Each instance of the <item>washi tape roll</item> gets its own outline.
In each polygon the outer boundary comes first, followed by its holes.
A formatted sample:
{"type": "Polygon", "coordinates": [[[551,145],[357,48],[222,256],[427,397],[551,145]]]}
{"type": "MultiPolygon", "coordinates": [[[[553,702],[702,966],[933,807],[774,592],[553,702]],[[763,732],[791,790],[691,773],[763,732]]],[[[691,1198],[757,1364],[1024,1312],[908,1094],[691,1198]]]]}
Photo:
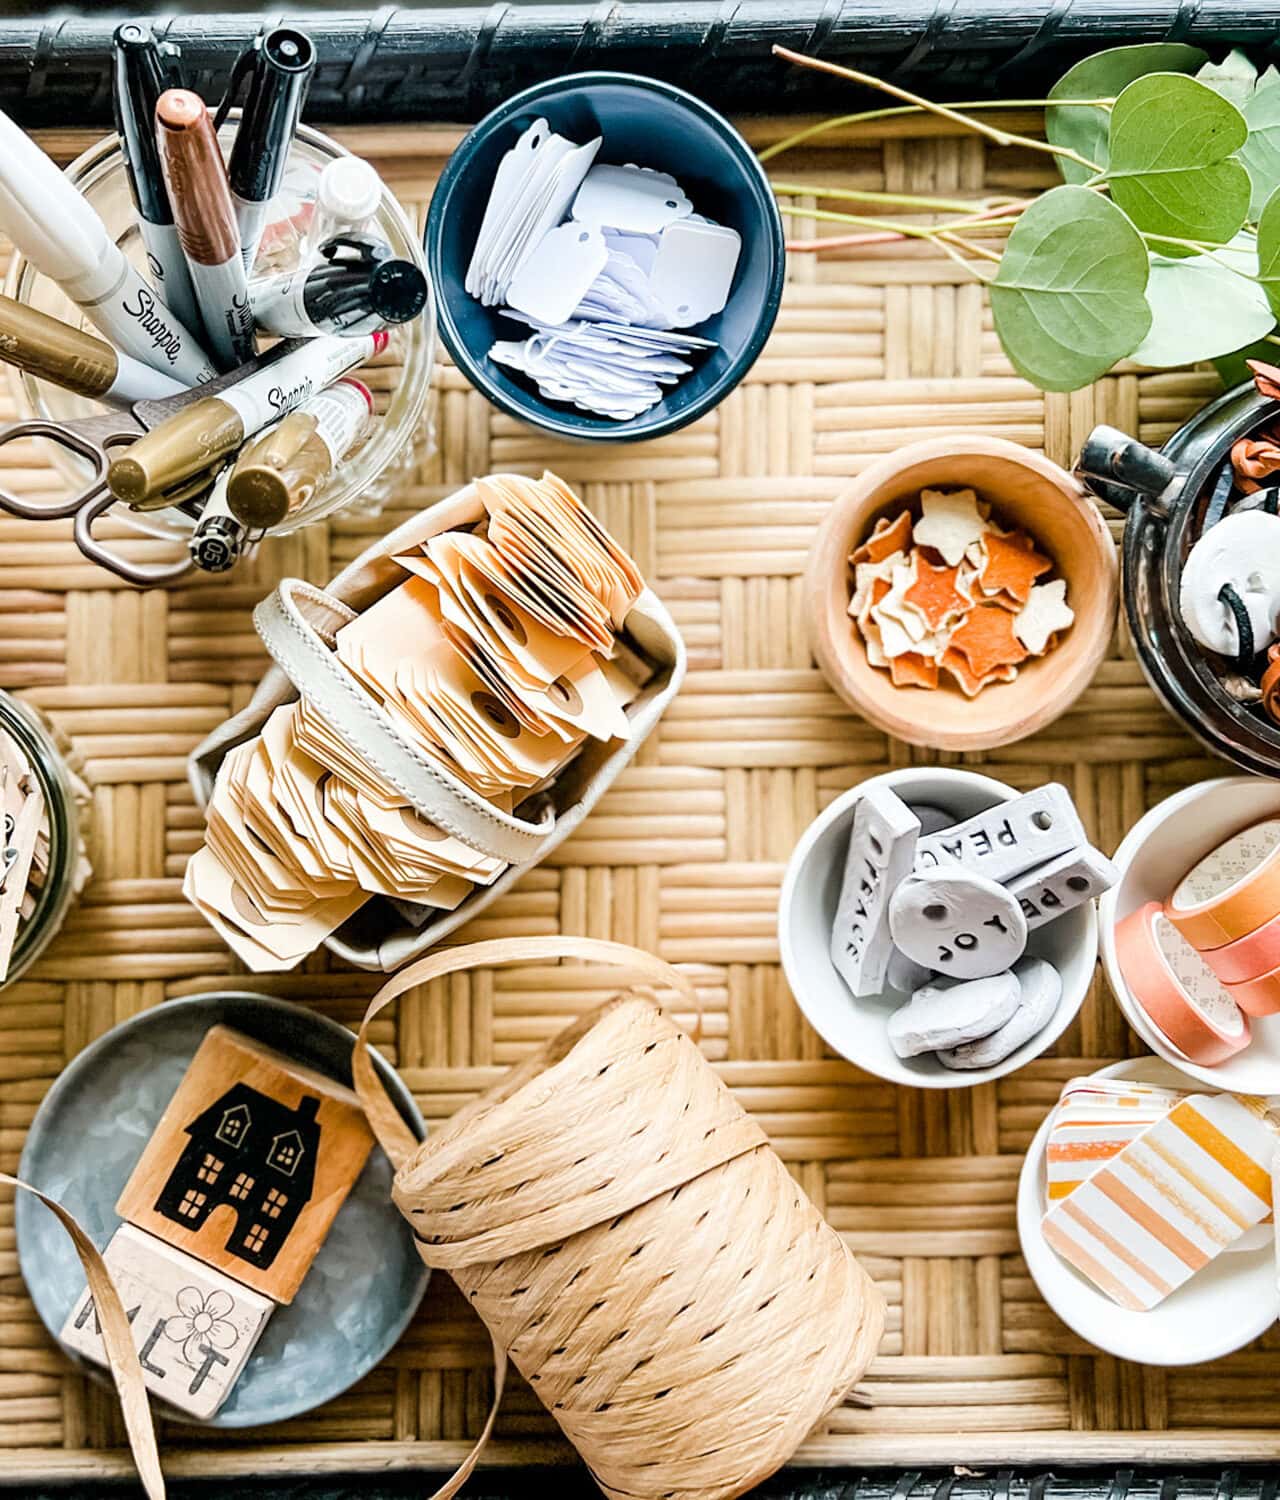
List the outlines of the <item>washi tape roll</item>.
{"type": "Polygon", "coordinates": [[[1204,951],[1204,956],[1220,980],[1227,986],[1239,985],[1259,978],[1280,967],[1280,915],[1277,916],[1254,931],[1220,947],[1204,951]]]}
{"type": "Polygon", "coordinates": [[[1250,1040],[1249,1020],[1200,954],[1190,945],[1156,902],[1150,902],[1128,915],[1116,928],[1115,941],[1120,970],[1133,996],[1162,1035],[1189,1060],[1204,1065],[1214,1065],[1242,1050],[1250,1040]]]}
{"type": "Polygon", "coordinates": [[[1280,914],[1280,819],[1270,819],[1233,835],[1193,866],[1164,905],[1168,917],[1192,946],[1202,951],[1218,948],[1257,930],[1280,914]]]}
{"type": "Polygon", "coordinates": [[[1254,1017],[1263,1017],[1280,1013],[1280,966],[1257,978],[1238,984],[1226,986],[1229,993],[1241,1010],[1254,1017]]]}

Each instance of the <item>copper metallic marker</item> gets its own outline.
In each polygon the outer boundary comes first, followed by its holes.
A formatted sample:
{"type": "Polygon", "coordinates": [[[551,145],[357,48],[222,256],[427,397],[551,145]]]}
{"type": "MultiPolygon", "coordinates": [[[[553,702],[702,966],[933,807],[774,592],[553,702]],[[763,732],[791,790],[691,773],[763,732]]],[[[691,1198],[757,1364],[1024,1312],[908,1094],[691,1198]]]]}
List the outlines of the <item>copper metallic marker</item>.
{"type": "Polygon", "coordinates": [[[224,369],[232,369],[254,357],[254,326],[235,212],[226,171],[210,113],[200,96],[186,89],[171,89],[161,94],[156,107],[156,132],[162,167],[177,228],[212,351],[224,369]]]}
{"type": "Polygon", "coordinates": [[[0,295],[0,359],[28,373],[70,391],[124,407],[145,399],[161,399],[181,393],[186,389],[179,381],[117,351],[111,345],[62,321],[8,297],[0,295]]]}

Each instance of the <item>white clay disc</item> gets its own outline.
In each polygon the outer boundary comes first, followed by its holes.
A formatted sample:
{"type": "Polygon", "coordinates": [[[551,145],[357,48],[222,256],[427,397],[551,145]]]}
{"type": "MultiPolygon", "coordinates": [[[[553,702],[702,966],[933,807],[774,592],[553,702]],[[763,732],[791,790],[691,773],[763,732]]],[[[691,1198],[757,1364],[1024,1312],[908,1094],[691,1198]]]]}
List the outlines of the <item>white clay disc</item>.
{"type": "Polygon", "coordinates": [[[1218,596],[1224,584],[1233,585],[1246,609],[1252,626],[1254,651],[1260,650],[1275,639],[1280,608],[1280,518],[1262,510],[1231,514],[1205,533],[1190,550],[1180,581],[1179,609],[1185,625],[1199,644],[1217,653],[1235,657],[1240,646],[1234,613],[1218,596]]]}
{"type": "Polygon", "coordinates": [[[893,941],[905,956],[945,977],[960,980],[983,978],[1010,969],[1024,951],[1027,935],[1027,920],[1015,897],[1003,885],[961,867],[941,867],[911,875],[898,886],[889,905],[889,924],[893,941]]]}

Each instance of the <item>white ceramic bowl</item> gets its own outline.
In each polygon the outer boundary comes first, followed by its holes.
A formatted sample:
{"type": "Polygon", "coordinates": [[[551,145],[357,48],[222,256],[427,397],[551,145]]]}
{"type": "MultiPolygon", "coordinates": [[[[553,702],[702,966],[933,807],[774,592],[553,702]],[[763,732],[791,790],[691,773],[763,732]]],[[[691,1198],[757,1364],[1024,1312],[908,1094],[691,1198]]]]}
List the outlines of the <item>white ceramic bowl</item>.
{"type": "MultiPolygon", "coordinates": [[[[1280,1314],[1280,1292],[1277,1288],[1270,1231],[1257,1235],[1258,1248],[1219,1256],[1156,1307],[1146,1312],[1120,1308],[1057,1255],[1044,1239],[1040,1226],[1046,1200],[1045,1156],[1052,1110],[1038,1131],[1023,1161],[1017,1200],[1017,1222],[1024,1260],[1042,1296],[1059,1318],[1078,1335],[1101,1350],[1120,1358],[1150,1365],[1179,1366],[1215,1359],[1237,1350],[1261,1334],[1280,1314]]],[[[1102,1069],[1093,1076],[1134,1079],[1154,1084],[1194,1089],[1194,1082],[1183,1073],[1154,1057],[1125,1060],[1102,1069]]]]}
{"type": "Polygon", "coordinates": [[[945,1068],[932,1053],[903,1060],[891,1049],[887,1034],[887,1018],[910,997],[891,989],[878,997],[854,998],[830,959],[829,947],[856,802],[868,785],[890,786],[905,802],[939,805],[961,820],[1020,794],[1002,782],[962,769],[923,767],[892,771],[866,781],[839,796],[806,830],[791,856],[783,882],[779,908],[779,937],[783,964],[792,992],[809,1022],[831,1047],[860,1068],[897,1084],[940,1089],[972,1087],[1011,1073],[1055,1042],[1078,1013],[1093,976],[1097,954],[1097,919],[1092,901],[1031,933],[1027,951],[1050,961],[1060,972],[1064,989],[1056,1013],[1044,1029],[1000,1063],[987,1069],[953,1070],[945,1068]]]}
{"type": "Polygon", "coordinates": [[[1250,1017],[1251,1042],[1243,1051],[1215,1066],[1203,1066],[1186,1059],[1153,1025],[1125,982],[1117,960],[1115,928],[1131,911],[1150,901],[1164,902],[1184,875],[1196,862],[1230,835],[1267,818],[1280,817],[1280,781],[1250,777],[1230,777],[1203,781],[1162,801],[1134,825],[1114,857],[1121,879],[1100,899],[1100,947],[1108,981],[1130,1025],[1156,1054],[1183,1072],[1219,1090],[1258,1094],[1280,1093],[1280,1015],[1262,1018],[1250,1017]]]}

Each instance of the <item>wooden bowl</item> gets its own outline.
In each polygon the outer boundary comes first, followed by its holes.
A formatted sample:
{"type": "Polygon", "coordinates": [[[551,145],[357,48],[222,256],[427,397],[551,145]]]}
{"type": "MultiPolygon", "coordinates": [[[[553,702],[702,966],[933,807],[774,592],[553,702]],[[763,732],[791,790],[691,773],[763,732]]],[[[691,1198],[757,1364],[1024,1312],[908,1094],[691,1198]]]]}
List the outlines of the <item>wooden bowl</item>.
{"type": "Polygon", "coordinates": [[[1118,562],[1115,544],[1098,509],[1070,475],[1042,455],[1001,439],[974,435],[932,439],[905,446],[869,467],[833,504],[813,542],[805,576],[811,646],[821,669],[840,698],[885,732],[908,743],[949,751],[978,750],[1008,744],[1034,733],[1063,713],[1089,684],[1110,644],[1118,605],[1118,562]],[[847,612],[853,580],[848,555],[869,533],[882,513],[891,518],[924,488],[973,488],[1001,523],[1026,529],[1055,564],[1055,575],[1065,578],[1075,621],[1046,656],[1024,663],[1013,683],[992,683],[971,700],[946,678],[937,690],[894,686],[887,670],[870,666],[857,626],[847,612]]]}

